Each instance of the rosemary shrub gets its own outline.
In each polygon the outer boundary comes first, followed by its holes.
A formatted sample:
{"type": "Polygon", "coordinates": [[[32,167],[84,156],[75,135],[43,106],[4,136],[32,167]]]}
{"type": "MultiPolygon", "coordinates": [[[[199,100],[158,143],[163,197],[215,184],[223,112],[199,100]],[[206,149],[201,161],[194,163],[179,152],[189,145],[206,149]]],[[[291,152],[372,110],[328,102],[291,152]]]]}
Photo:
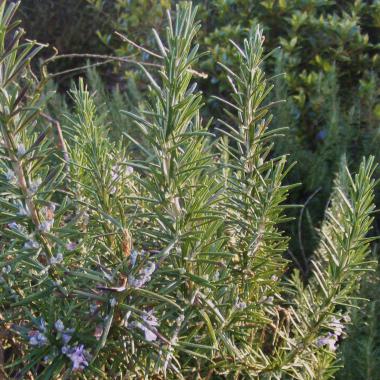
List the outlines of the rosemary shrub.
{"type": "Polygon", "coordinates": [[[198,46],[193,43],[200,26],[191,3],[177,5],[175,19],[169,13],[165,39],[154,32],[161,63],[155,73],[141,65],[150,83],[145,110],[139,114],[125,111],[139,133],[125,133],[115,142],[83,80],[71,93],[75,111],[67,112],[62,127],[44,111],[49,100],[43,90],[49,77],[43,66],[38,79],[29,68],[30,60],[44,47],[32,41],[22,41],[22,32],[12,20],[18,4],[2,1],[0,8],[0,128],[1,133],[0,162],[0,366],[1,376],[14,379],[125,378],[213,379],[329,379],[337,369],[336,348],[343,337],[360,278],[373,265],[367,260],[370,240],[366,236],[371,227],[373,206],[373,158],[363,160],[357,175],[351,176],[345,165],[337,176],[334,192],[320,235],[320,246],[314,257],[312,274],[305,284],[296,271],[289,279],[284,253],[289,239],[281,231],[281,224],[287,221],[284,202],[291,187],[281,184],[289,169],[285,156],[275,157],[271,150],[277,131],[269,130],[271,104],[264,101],[272,88],[262,69],[264,39],[260,27],[253,31],[240,47],[234,43],[240,69],[236,72],[223,66],[231,86],[231,100],[219,99],[226,107],[226,117],[220,120],[224,128],[212,130],[212,123],[204,123],[200,115],[204,100],[196,85],[198,46]]]}

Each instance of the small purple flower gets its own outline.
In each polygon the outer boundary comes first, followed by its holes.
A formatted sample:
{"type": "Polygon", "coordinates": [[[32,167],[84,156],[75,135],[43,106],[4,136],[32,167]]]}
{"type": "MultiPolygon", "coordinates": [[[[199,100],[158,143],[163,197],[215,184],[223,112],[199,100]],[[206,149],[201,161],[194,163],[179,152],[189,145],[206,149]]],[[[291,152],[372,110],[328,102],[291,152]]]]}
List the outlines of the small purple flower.
{"type": "Polygon", "coordinates": [[[20,225],[15,222],[12,222],[8,224],[8,226],[10,229],[18,231],[20,229],[20,225]]]}
{"type": "Polygon", "coordinates": [[[326,130],[322,130],[318,132],[316,136],[316,139],[319,140],[325,140],[327,136],[327,132],[326,130]]]}
{"type": "Polygon", "coordinates": [[[67,345],[72,338],[72,334],[74,333],[75,329],[71,328],[72,329],[67,329],[62,333],[62,337],[61,338],[65,346],[66,345],[67,345]]]}
{"type": "Polygon", "coordinates": [[[62,253],[58,253],[57,255],[52,257],[50,260],[50,264],[53,265],[61,263],[63,260],[63,255],[62,253]]]}
{"type": "Polygon", "coordinates": [[[119,177],[120,173],[119,174],[120,170],[119,164],[118,166],[117,164],[112,166],[112,173],[111,175],[112,181],[116,181],[119,177]]]}
{"type": "Polygon", "coordinates": [[[72,369],[74,372],[77,371],[82,371],[88,366],[88,362],[85,356],[86,351],[85,353],[84,346],[82,345],[78,346],[76,346],[70,349],[66,354],[66,356],[68,356],[72,362],[72,369]]]}
{"type": "Polygon", "coordinates": [[[125,174],[128,176],[130,176],[134,171],[133,167],[129,166],[127,166],[125,170],[125,174]]]}
{"type": "Polygon", "coordinates": [[[47,363],[50,361],[51,361],[52,357],[49,355],[45,355],[43,359],[44,362],[47,363]]]}
{"type": "Polygon", "coordinates": [[[76,249],[77,245],[77,243],[73,242],[68,242],[65,247],[67,247],[65,248],[69,251],[72,251],[76,249]]]}
{"type": "Polygon", "coordinates": [[[151,276],[154,272],[156,270],[156,266],[155,263],[151,262],[148,262],[146,268],[145,266],[142,270],[142,274],[145,276],[151,276]]]}
{"type": "Polygon", "coordinates": [[[96,340],[100,340],[103,334],[103,332],[104,330],[102,325],[97,325],[95,329],[94,334],[93,334],[96,340]]]}
{"type": "Polygon", "coordinates": [[[330,322],[329,326],[333,331],[334,335],[339,336],[341,336],[343,332],[344,328],[344,326],[341,322],[341,319],[334,316],[331,322],[330,322]]]}
{"type": "Polygon", "coordinates": [[[63,333],[62,336],[62,340],[64,344],[65,344],[69,343],[70,339],[71,341],[72,335],[65,333],[63,333]]]}
{"type": "Polygon", "coordinates": [[[329,350],[333,352],[335,351],[337,347],[336,348],[337,339],[338,339],[336,335],[329,332],[326,336],[322,337],[320,337],[316,340],[316,344],[318,347],[327,346],[329,350]]]}
{"type": "Polygon", "coordinates": [[[248,306],[247,305],[244,301],[238,301],[235,303],[235,307],[238,309],[244,309],[248,306]]]}

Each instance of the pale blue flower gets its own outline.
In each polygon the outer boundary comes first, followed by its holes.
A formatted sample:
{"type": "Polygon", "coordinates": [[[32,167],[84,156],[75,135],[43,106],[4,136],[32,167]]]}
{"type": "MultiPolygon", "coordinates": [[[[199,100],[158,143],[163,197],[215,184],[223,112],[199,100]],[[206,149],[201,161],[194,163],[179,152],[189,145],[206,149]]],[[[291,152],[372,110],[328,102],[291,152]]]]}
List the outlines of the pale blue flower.
{"type": "Polygon", "coordinates": [[[50,260],[50,264],[53,265],[61,263],[63,260],[63,254],[59,252],[56,256],[53,256],[50,260]]]}
{"type": "Polygon", "coordinates": [[[63,322],[59,319],[55,322],[54,326],[55,328],[58,332],[63,332],[64,328],[64,326],[63,322]]]}
{"type": "Polygon", "coordinates": [[[10,169],[9,168],[5,174],[6,179],[10,182],[13,183],[17,182],[16,181],[16,177],[14,171],[10,169]]]}
{"type": "Polygon", "coordinates": [[[15,222],[12,222],[8,224],[8,227],[13,230],[18,230],[20,229],[20,225],[15,222]]]}
{"type": "Polygon", "coordinates": [[[43,181],[39,178],[35,179],[37,180],[31,181],[29,188],[29,193],[32,195],[34,195],[38,190],[42,182],[43,181]]]}
{"type": "Polygon", "coordinates": [[[20,143],[22,144],[18,144],[17,149],[17,153],[18,157],[19,157],[23,156],[26,152],[26,148],[25,148],[24,144],[20,143]]]}
{"type": "Polygon", "coordinates": [[[46,233],[50,231],[53,225],[54,221],[55,220],[45,220],[47,221],[43,221],[39,226],[39,230],[42,232],[46,233]]]}
{"type": "Polygon", "coordinates": [[[145,338],[146,340],[150,342],[150,341],[154,341],[157,339],[157,335],[154,333],[155,327],[159,325],[157,318],[154,315],[152,310],[149,312],[144,314],[143,319],[146,324],[150,326],[150,328],[143,324],[139,323],[136,325],[144,332],[145,338]]]}
{"type": "Polygon", "coordinates": [[[68,242],[65,246],[68,251],[72,251],[76,249],[77,245],[77,243],[73,242],[68,242]]]}
{"type": "Polygon", "coordinates": [[[2,272],[5,274],[9,274],[10,273],[12,269],[10,265],[7,265],[2,268],[2,272]]]}
{"type": "Polygon", "coordinates": [[[335,315],[332,319],[332,320],[329,325],[329,326],[333,331],[334,335],[339,336],[341,336],[343,332],[344,329],[344,325],[342,323],[340,318],[336,318],[335,315]]]}
{"type": "Polygon", "coordinates": [[[46,320],[45,322],[44,318],[41,317],[39,320],[38,325],[39,330],[43,331],[41,332],[46,332],[47,328],[46,327],[46,320]]]}
{"type": "Polygon", "coordinates": [[[33,239],[32,239],[28,240],[28,241],[24,243],[24,249],[38,249],[40,246],[38,242],[33,239]]]}

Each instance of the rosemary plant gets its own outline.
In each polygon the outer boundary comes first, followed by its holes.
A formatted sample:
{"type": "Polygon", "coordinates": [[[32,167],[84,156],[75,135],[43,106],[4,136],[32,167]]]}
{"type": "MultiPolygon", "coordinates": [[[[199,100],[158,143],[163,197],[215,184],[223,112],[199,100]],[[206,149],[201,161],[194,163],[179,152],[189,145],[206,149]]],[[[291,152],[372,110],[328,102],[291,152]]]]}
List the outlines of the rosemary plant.
{"type": "Polygon", "coordinates": [[[22,32],[12,20],[18,4],[2,2],[0,8],[0,125],[1,129],[0,166],[0,371],[3,378],[56,379],[153,379],[329,379],[336,369],[336,348],[343,336],[359,277],[372,267],[367,258],[370,240],[365,237],[371,228],[373,205],[373,158],[364,160],[357,175],[352,177],[345,166],[337,178],[334,193],[321,234],[320,247],[314,257],[314,272],[305,284],[296,271],[290,282],[285,275],[287,262],[284,258],[288,239],[281,231],[281,224],[287,221],[284,202],[291,187],[281,185],[289,169],[285,156],[275,157],[272,152],[273,138],[279,132],[267,130],[271,118],[266,97],[271,90],[262,68],[264,39],[260,27],[251,33],[242,48],[234,44],[240,64],[238,73],[223,65],[232,88],[231,100],[218,99],[226,105],[227,117],[218,123],[224,127],[211,132],[211,123],[204,123],[200,113],[204,100],[196,85],[196,65],[201,55],[194,40],[200,27],[192,3],[184,2],[177,6],[174,19],[169,13],[165,38],[154,31],[158,52],[153,55],[161,61],[156,74],[141,66],[150,83],[145,109],[140,113],[120,111],[133,122],[137,132],[124,134],[115,142],[102,113],[82,80],[71,92],[73,112],[66,112],[62,126],[43,111],[47,98],[42,95],[48,77],[43,69],[38,78],[28,64],[42,47],[33,41],[21,41],[22,32]]]}

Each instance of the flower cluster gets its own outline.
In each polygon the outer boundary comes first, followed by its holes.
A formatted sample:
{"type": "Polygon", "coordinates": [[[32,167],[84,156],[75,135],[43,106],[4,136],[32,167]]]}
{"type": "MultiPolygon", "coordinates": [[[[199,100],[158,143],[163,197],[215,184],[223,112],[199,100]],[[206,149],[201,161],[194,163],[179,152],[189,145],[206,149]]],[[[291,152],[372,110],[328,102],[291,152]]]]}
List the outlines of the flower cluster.
{"type": "Polygon", "coordinates": [[[330,332],[328,332],[326,336],[320,337],[317,339],[316,344],[318,347],[327,346],[327,347],[329,350],[334,352],[336,349],[337,348],[336,345],[338,338],[336,335],[330,332]]]}
{"type": "Polygon", "coordinates": [[[61,338],[62,342],[63,342],[64,346],[66,346],[72,338],[72,336],[75,330],[76,329],[72,328],[65,329],[65,327],[63,323],[59,318],[55,323],[54,325],[55,329],[61,338]]]}
{"type": "Polygon", "coordinates": [[[48,341],[46,334],[47,329],[46,328],[46,323],[44,319],[40,318],[37,325],[37,329],[33,329],[28,332],[29,344],[32,346],[41,347],[47,345],[48,341]]]}
{"type": "Polygon", "coordinates": [[[72,362],[72,370],[75,372],[82,371],[89,365],[87,357],[89,356],[88,352],[84,349],[84,345],[77,345],[73,347],[70,347],[66,346],[62,347],[62,353],[66,355],[72,362]]]}
{"type": "Polygon", "coordinates": [[[29,332],[29,343],[31,346],[35,346],[40,347],[44,346],[47,344],[47,340],[46,336],[42,333],[38,331],[34,330],[33,330],[29,332]]]}
{"type": "Polygon", "coordinates": [[[333,316],[329,324],[329,328],[333,331],[327,333],[327,335],[317,338],[316,343],[317,346],[320,347],[326,346],[330,351],[334,352],[337,347],[336,345],[338,341],[339,337],[342,337],[344,333],[344,325],[342,322],[342,320],[347,323],[351,322],[350,321],[350,317],[347,315],[340,318],[333,316]]]}
{"type": "MultiPolygon", "coordinates": [[[[72,371],[81,371],[87,367],[90,355],[86,349],[85,351],[84,345],[78,344],[79,345],[70,346],[67,344],[71,341],[75,328],[65,328],[63,321],[59,319],[54,322],[54,328],[52,336],[56,336],[61,342],[60,353],[65,355],[72,361],[72,371]]],[[[28,342],[31,347],[43,347],[48,345],[49,341],[46,334],[48,333],[45,320],[41,317],[37,323],[37,327],[32,329],[28,333],[28,342]]],[[[52,358],[50,356],[46,357],[46,362],[52,358]]],[[[52,354],[53,358],[56,354],[52,354]]]]}

